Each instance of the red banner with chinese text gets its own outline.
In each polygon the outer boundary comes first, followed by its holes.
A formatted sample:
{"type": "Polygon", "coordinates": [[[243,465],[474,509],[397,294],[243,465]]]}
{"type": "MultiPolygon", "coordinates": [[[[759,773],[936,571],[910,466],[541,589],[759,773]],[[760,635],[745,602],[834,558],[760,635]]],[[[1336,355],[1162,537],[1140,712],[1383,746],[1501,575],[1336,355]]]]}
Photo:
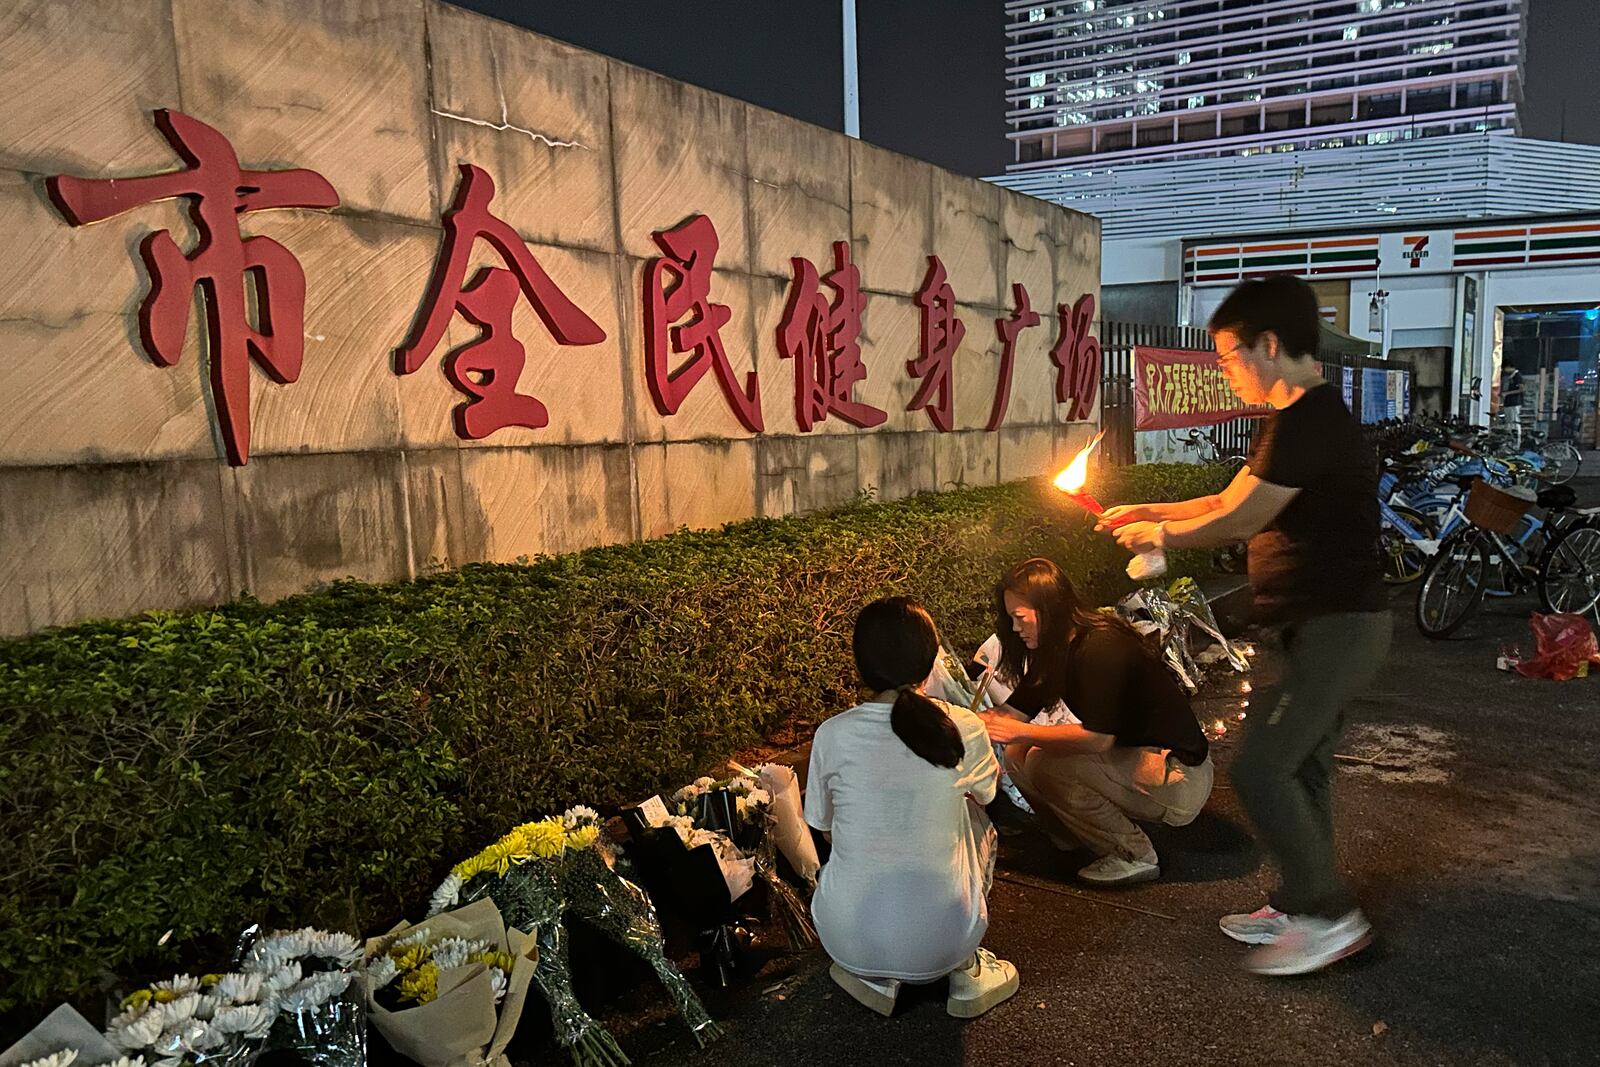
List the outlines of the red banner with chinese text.
{"type": "Polygon", "coordinates": [[[1159,430],[1213,425],[1244,417],[1263,417],[1269,408],[1246,406],[1232,390],[1219,367],[1215,353],[1136,346],[1134,350],[1133,381],[1136,430],[1159,430]]]}

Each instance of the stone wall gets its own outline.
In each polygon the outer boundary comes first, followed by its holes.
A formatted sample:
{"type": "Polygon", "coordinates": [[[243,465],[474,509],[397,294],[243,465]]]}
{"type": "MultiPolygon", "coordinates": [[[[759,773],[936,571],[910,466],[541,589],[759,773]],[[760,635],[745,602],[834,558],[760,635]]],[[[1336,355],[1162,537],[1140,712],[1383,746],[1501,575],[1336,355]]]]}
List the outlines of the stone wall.
{"type": "MultiPolygon", "coordinates": [[[[0,276],[0,633],[14,634],[92,617],[221,602],[245,591],[270,600],[346,574],[381,582],[475,560],[503,561],[838,504],[868,487],[887,497],[1042,472],[1088,435],[1054,400],[1055,305],[1099,292],[1099,232],[1095,220],[445,5],[423,0],[15,0],[0,18],[0,228],[10,240],[0,276]],[[151,231],[168,229],[187,253],[197,239],[182,200],[150,204],[90,226],[70,227],[44,193],[48,175],[123,178],[178,170],[182,163],[151,120],[154,108],[178,110],[218,129],[247,169],[311,168],[336,187],[339,208],[269,210],[241,217],[242,233],[274,237],[296,256],[306,276],[304,371],[288,386],[250,369],[252,443],[247,465],[229,466],[219,441],[198,300],[181,362],[159,367],[141,349],[137,311],[150,285],[138,246],[151,231]],[[601,345],[559,348],[524,300],[514,321],[529,358],[519,386],[549,407],[549,426],[460,440],[450,414],[461,398],[442,373],[444,352],[477,334],[460,315],[422,372],[399,377],[390,360],[421,307],[463,161],[484,168],[498,185],[493,210],[516,229],[559,287],[607,332],[601,345]],[[733,310],[724,335],[735,368],[760,370],[765,433],[744,431],[708,374],[673,417],[657,413],[644,386],[641,285],[654,233],[699,212],[713,219],[722,240],[712,297],[733,310]],[[775,350],[795,255],[830,270],[832,241],[848,239],[867,291],[861,343],[868,376],[856,396],[890,413],[884,426],[862,432],[835,418],[800,434],[793,410],[793,365],[775,350]],[[955,365],[956,430],[942,435],[907,404],[917,384],[904,370],[918,350],[919,308],[911,301],[935,252],[946,264],[967,332],[955,365]],[[1006,425],[983,432],[1001,361],[994,320],[1009,315],[1011,282],[1024,282],[1044,324],[1021,334],[1006,425]]],[[[476,261],[499,263],[480,241],[476,261]]]]}

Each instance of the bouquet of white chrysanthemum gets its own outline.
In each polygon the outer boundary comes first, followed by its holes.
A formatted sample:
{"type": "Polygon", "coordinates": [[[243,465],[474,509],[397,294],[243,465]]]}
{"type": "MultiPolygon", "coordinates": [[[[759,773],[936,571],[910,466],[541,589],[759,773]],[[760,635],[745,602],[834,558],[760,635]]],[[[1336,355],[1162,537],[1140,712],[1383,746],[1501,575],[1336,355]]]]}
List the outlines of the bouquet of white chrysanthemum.
{"type": "Polygon", "coordinates": [[[362,956],[361,944],[351,934],[306,928],[262,934],[254,926],[242,937],[237,975],[224,976],[224,980],[247,989],[259,984],[259,1002],[271,1008],[272,1016],[262,1051],[289,1051],[314,1067],[363,1067],[366,1061],[365,1020],[359,988],[353,988],[362,956]]]}
{"type": "Polygon", "coordinates": [[[109,1024],[104,1035],[123,1052],[146,1060],[154,1067],[177,1067],[200,1064],[228,1067],[247,1063],[258,1053],[276,1017],[275,990],[267,986],[258,975],[231,974],[179,975],[135,991],[123,999],[120,1012],[109,1024]]]}
{"type": "Polygon", "coordinates": [[[798,950],[818,944],[805,899],[780,874],[777,861],[778,843],[781,837],[792,866],[810,887],[820,865],[800,812],[798,784],[791,771],[770,764],[753,771],[734,763],[734,776],[720,781],[705,776],[672,794],[667,816],[643,817],[649,827],[674,829],[688,850],[709,845],[726,882],[730,903],[739,900],[759,878],[767,888],[771,915],[781,924],[792,947],[798,950]]]}
{"type": "Polygon", "coordinates": [[[507,1067],[503,1051],[515,1032],[539,956],[534,938],[506,925],[493,900],[484,898],[457,910],[435,915],[421,924],[398,926],[383,937],[367,941],[365,979],[367,1005],[372,1022],[395,1050],[426,1067],[475,1064],[507,1067]]]}

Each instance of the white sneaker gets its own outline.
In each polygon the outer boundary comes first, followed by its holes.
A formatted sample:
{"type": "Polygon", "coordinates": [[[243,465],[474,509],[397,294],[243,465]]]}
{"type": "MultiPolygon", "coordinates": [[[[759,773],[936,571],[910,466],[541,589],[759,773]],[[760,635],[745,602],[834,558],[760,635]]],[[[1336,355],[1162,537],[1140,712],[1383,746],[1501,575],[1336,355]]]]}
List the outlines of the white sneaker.
{"type": "Polygon", "coordinates": [[[1358,908],[1335,920],[1308,916],[1291,917],[1285,927],[1271,943],[1249,954],[1243,965],[1246,969],[1258,974],[1276,976],[1300,975],[1318,970],[1364,949],[1372,940],[1371,926],[1358,908]]]}
{"type": "Polygon", "coordinates": [[[1268,904],[1249,914],[1227,914],[1219,920],[1219,927],[1224,934],[1237,941],[1253,945],[1266,945],[1274,943],[1291,922],[1291,917],[1268,904]]]}
{"type": "Polygon", "coordinates": [[[892,1015],[901,983],[896,979],[868,979],[855,974],[834,963],[830,968],[829,974],[836,984],[862,1005],[885,1017],[892,1015]]]}
{"type": "Polygon", "coordinates": [[[1158,863],[1139,860],[1127,860],[1115,854],[1102,857],[1078,871],[1078,877],[1087,883],[1102,886],[1129,885],[1154,880],[1160,877],[1160,869],[1158,863]]]}
{"type": "Polygon", "coordinates": [[[1016,967],[1008,961],[999,960],[990,950],[978,948],[971,964],[950,973],[947,1013],[956,1018],[975,1018],[1013,996],[1019,988],[1020,980],[1016,967]]]}

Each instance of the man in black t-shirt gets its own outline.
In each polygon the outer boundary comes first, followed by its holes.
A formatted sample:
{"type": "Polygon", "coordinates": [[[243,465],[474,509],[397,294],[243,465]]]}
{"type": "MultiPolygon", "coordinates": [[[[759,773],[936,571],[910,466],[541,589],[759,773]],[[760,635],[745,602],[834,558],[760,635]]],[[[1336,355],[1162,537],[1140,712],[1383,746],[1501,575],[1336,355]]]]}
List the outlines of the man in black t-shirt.
{"type": "Polygon", "coordinates": [[[1288,656],[1280,699],[1253,717],[1231,771],[1236,792],[1280,870],[1280,887],[1264,908],[1221,919],[1222,932],[1242,942],[1267,946],[1252,953],[1245,966],[1260,973],[1285,975],[1311,972],[1362,949],[1370,940],[1370,926],[1337,873],[1331,801],[1333,760],[1349,700],[1372,682],[1388,651],[1393,629],[1380,578],[1376,463],[1337,389],[1322,379],[1316,355],[1319,325],[1318,301],[1306,282],[1280,276],[1243,284],[1227,297],[1208,323],[1223,371],[1242,400],[1271,406],[1248,464],[1220,495],[1172,504],[1126,506],[1108,510],[1103,522],[1128,550],[1213,547],[1248,539],[1250,581],[1259,620],[1280,632],[1288,656]]]}

